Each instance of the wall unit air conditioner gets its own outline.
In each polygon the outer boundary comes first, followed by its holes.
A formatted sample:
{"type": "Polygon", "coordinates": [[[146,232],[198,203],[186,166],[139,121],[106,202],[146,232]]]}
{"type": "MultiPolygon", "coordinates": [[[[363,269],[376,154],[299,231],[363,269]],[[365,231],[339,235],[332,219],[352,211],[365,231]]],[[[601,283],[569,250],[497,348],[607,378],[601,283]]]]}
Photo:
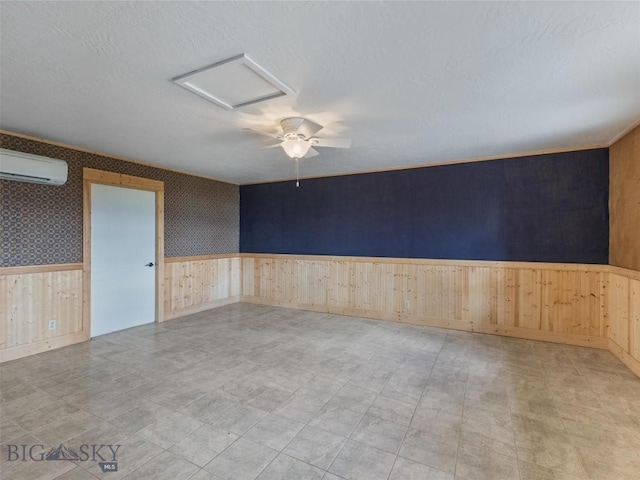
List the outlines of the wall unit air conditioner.
{"type": "Polygon", "coordinates": [[[62,185],[67,181],[68,171],[68,167],[65,161],[4,149],[0,149],[0,179],[52,185],[62,185]]]}

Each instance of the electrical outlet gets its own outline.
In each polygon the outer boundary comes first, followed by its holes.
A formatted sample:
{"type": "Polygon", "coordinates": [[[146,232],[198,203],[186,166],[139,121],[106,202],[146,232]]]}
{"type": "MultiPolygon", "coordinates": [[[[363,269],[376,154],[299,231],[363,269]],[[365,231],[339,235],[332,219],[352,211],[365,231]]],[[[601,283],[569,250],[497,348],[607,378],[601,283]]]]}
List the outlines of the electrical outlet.
{"type": "Polygon", "coordinates": [[[409,300],[405,300],[404,305],[405,309],[409,309],[410,307],[410,302],[409,300]]]}
{"type": "Polygon", "coordinates": [[[48,329],[51,330],[55,330],[56,328],[56,320],[50,320],[48,323],[48,329]]]}

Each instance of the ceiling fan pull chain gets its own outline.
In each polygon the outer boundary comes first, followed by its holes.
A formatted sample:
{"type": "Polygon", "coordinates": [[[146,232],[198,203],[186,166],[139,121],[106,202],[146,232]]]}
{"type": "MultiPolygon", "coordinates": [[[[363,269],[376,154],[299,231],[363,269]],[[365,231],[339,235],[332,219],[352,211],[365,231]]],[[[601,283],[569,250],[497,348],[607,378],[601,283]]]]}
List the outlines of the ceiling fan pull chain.
{"type": "Polygon", "coordinates": [[[299,160],[298,158],[294,158],[295,162],[296,178],[296,186],[298,189],[299,185],[299,160]]]}

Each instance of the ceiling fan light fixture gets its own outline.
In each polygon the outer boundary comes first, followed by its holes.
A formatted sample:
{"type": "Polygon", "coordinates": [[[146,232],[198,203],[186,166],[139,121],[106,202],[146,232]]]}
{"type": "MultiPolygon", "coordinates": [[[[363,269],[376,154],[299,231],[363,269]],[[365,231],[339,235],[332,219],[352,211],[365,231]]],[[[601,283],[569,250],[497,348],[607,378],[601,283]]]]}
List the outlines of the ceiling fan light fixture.
{"type": "Polygon", "coordinates": [[[308,142],[300,139],[289,140],[291,139],[285,139],[281,145],[285,152],[290,158],[295,159],[299,159],[304,157],[308,152],[312,145],[308,142]]]}

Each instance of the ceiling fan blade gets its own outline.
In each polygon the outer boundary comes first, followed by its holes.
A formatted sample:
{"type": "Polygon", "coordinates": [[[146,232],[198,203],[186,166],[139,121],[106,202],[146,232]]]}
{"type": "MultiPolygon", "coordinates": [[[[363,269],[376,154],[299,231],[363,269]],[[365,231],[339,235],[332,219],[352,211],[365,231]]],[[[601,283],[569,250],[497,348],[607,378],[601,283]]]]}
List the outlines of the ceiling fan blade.
{"type": "Polygon", "coordinates": [[[316,150],[312,148],[311,147],[307,153],[304,158],[310,158],[319,155],[319,152],[316,150]]]}
{"type": "Polygon", "coordinates": [[[311,137],[324,127],[320,125],[307,119],[304,119],[300,126],[296,129],[296,133],[303,135],[307,139],[311,137]]]}
{"type": "Polygon", "coordinates": [[[272,148],[281,147],[282,144],[280,143],[276,143],[278,144],[267,145],[269,146],[260,147],[263,149],[268,149],[272,148]]]}
{"type": "Polygon", "coordinates": [[[266,136],[280,140],[282,140],[283,137],[280,135],[252,128],[245,128],[242,130],[247,131],[249,131],[266,136]]]}
{"type": "Polygon", "coordinates": [[[313,146],[318,147],[346,148],[350,148],[351,144],[351,138],[312,138],[310,142],[313,146]]]}

